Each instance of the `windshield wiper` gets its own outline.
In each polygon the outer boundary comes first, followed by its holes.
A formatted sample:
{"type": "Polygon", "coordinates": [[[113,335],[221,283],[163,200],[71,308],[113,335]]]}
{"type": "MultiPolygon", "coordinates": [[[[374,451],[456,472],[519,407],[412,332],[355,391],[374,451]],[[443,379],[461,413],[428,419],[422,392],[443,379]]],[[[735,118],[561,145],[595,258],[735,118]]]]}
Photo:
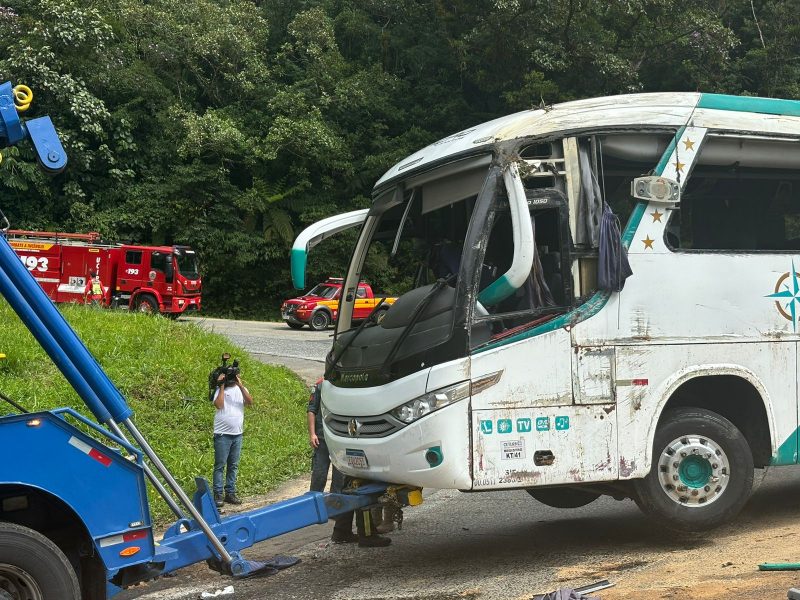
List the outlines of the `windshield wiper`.
{"type": "Polygon", "coordinates": [[[458,275],[454,273],[444,278],[438,279],[433,285],[431,289],[418,303],[410,317],[407,325],[396,341],[393,345],[387,357],[382,364],[380,369],[383,374],[386,374],[387,369],[397,352],[416,324],[421,316],[423,312],[435,295],[458,275]]]}
{"type": "MultiPolygon", "coordinates": [[[[330,363],[326,368],[324,375],[324,379],[327,379],[331,371],[335,366],[346,351],[358,336],[367,324],[371,321],[373,316],[379,308],[379,307],[383,305],[387,298],[383,296],[364,320],[363,320],[350,338],[346,340],[339,352],[334,356],[330,363]]],[[[331,354],[333,354],[333,350],[331,350],[331,354]]]]}

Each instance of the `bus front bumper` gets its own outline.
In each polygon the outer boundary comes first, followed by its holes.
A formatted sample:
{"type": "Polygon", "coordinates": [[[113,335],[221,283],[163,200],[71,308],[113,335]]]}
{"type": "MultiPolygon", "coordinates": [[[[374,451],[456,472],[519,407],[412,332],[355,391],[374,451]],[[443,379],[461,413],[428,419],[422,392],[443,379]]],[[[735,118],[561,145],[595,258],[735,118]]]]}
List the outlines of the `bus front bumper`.
{"type": "MultiPolygon", "coordinates": [[[[343,473],[357,478],[441,489],[470,489],[472,485],[470,465],[469,412],[469,397],[447,406],[403,427],[386,437],[372,437],[365,435],[344,436],[334,431],[325,422],[325,437],[333,464],[343,473]]],[[[358,429],[359,417],[349,417],[353,430],[358,429]]]]}

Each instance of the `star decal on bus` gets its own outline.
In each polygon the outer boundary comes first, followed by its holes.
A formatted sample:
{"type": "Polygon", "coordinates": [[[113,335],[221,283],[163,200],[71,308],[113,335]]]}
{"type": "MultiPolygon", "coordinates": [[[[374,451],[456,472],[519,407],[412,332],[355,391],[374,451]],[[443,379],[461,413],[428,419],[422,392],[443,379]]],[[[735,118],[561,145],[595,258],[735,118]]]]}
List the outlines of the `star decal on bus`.
{"type": "Polygon", "coordinates": [[[797,307],[800,302],[800,274],[796,273],[793,262],[791,271],[785,273],[776,281],[774,293],[767,295],[766,297],[780,299],[775,301],[776,308],[783,317],[792,322],[794,331],[797,331],[798,312],[797,307]]]}

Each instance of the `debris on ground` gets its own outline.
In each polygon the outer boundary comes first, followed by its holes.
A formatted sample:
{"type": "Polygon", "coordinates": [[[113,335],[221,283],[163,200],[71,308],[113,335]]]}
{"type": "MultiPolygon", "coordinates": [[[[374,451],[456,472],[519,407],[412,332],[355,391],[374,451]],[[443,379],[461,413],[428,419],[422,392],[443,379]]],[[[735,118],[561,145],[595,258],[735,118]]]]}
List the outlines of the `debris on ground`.
{"type": "Polygon", "coordinates": [[[615,585],[607,580],[602,580],[588,585],[577,588],[561,588],[553,592],[542,595],[535,596],[530,600],[600,600],[595,596],[590,596],[586,595],[594,592],[612,587],[615,585]]]}
{"type": "Polygon", "coordinates": [[[218,589],[213,592],[203,591],[200,596],[201,599],[214,598],[234,595],[234,588],[231,584],[222,589],[218,589]]]}

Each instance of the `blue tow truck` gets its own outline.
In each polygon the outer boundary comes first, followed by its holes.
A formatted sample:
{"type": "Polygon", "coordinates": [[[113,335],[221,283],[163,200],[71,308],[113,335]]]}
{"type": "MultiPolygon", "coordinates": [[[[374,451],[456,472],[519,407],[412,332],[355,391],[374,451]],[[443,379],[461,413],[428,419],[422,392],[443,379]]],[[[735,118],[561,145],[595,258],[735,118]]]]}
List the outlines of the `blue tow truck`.
{"type": "MultiPolygon", "coordinates": [[[[126,587],[204,560],[213,568],[234,577],[246,577],[288,566],[293,560],[254,561],[245,559],[240,552],[253,544],[313,524],[322,523],[339,514],[385,503],[400,507],[420,503],[420,489],[365,482],[344,494],[307,493],[295,498],[221,519],[204,479],[199,479],[192,499],[183,491],[133,421],[133,413],[123,397],[8,244],[4,235],[0,235],[0,292],[86,404],[97,422],[70,408],[30,413],[0,392],[0,398],[11,404],[14,412],[0,417],[0,450],[6,458],[0,468],[0,600],[105,600],[126,587]],[[148,480],[177,517],[160,541],[155,541],[146,485],[148,480]]],[[[39,165],[46,173],[57,174],[66,167],[67,157],[49,116],[23,121],[18,114],[29,107],[33,95],[28,87],[0,84],[0,149],[26,141],[32,144],[39,165]]],[[[10,227],[0,211],[0,227],[10,227]]]]}

